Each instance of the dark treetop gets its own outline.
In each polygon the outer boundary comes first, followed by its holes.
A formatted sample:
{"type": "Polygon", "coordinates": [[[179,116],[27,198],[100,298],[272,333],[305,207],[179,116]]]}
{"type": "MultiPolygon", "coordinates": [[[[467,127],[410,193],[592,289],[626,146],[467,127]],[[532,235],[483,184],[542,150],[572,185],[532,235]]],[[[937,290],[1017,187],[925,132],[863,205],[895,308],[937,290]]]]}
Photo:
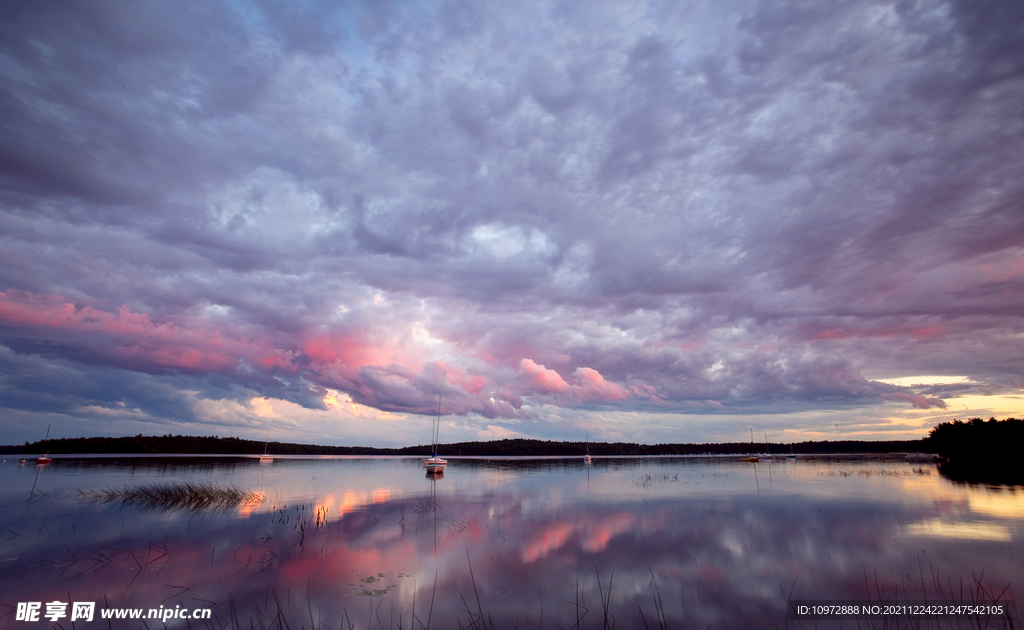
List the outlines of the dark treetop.
{"type": "MultiPolygon", "coordinates": [[[[140,436],[115,438],[103,437],[58,439],[44,440],[19,446],[0,446],[0,452],[7,454],[35,454],[48,452],[54,454],[213,454],[234,455],[263,453],[263,441],[211,436],[140,436]]],[[[777,454],[793,452],[798,454],[825,453],[915,452],[922,451],[923,440],[906,441],[835,441],[803,442],[794,444],[736,443],[673,444],[600,443],[590,442],[589,453],[598,456],[634,456],[761,453],[766,451],[777,454]]],[[[486,442],[464,442],[440,445],[439,452],[453,456],[581,456],[587,452],[588,445],[584,442],[565,442],[530,439],[506,439],[486,442]]],[[[429,455],[432,449],[428,444],[398,448],[384,448],[336,446],[271,442],[266,447],[271,455],[429,455]]]]}

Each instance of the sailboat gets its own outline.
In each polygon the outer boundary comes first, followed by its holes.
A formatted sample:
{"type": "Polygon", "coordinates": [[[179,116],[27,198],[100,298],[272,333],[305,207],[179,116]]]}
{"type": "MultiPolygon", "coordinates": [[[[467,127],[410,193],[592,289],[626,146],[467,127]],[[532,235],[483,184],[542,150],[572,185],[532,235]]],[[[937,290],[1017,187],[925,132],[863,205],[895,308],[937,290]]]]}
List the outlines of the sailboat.
{"type": "Polygon", "coordinates": [[[586,453],[584,456],[584,463],[588,465],[592,464],[592,458],[589,452],[589,431],[586,434],[586,453]]]}
{"type": "Polygon", "coordinates": [[[436,474],[443,473],[448,462],[437,455],[437,449],[439,437],[441,399],[441,398],[439,395],[438,411],[437,418],[432,424],[432,456],[424,459],[424,466],[428,474],[436,474]]]}
{"type": "MultiPolygon", "coordinates": [[[[760,459],[755,455],[751,454],[751,455],[742,458],[741,461],[751,463],[757,463],[760,459]]],[[[751,429],[751,446],[753,451],[754,442],[753,438],[752,427],[751,429]]]]}
{"type": "Polygon", "coordinates": [[[273,462],[273,457],[268,453],[269,435],[269,429],[268,427],[265,443],[264,454],[261,455],[259,459],[259,463],[263,464],[273,462]]]}
{"type": "MultiPolygon", "coordinates": [[[[49,457],[49,453],[48,452],[37,459],[36,462],[37,465],[47,465],[52,462],[52,458],[49,457]]],[[[52,423],[48,425],[46,436],[43,441],[48,440],[48,437],[52,423]]]]}

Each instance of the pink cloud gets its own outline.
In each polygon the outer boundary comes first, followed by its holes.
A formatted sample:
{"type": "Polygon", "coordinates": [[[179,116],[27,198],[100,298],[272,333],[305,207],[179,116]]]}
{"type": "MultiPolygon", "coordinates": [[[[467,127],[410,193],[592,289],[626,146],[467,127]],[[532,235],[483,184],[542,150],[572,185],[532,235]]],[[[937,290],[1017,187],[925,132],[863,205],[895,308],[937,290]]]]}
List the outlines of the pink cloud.
{"type": "Polygon", "coordinates": [[[266,367],[290,369],[295,353],[274,348],[264,340],[243,335],[230,335],[197,322],[185,327],[169,321],[155,323],[149,315],[133,312],[124,305],[113,313],[87,306],[77,307],[59,296],[43,296],[26,293],[0,291],[0,322],[19,327],[34,329],[39,336],[54,338],[93,348],[100,354],[154,367],[219,372],[234,369],[242,359],[266,367]]]}
{"type": "Polygon", "coordinates": [[[840,327],[820,329],[813,332],[811,337],[815,339],[829,340],[867,338],[871,339],[882,339],[896,337],[908,337],[916,339],[927,339],[942,336],[954,331],[945,326],[937,325],[921,325],[917,326],[901,324],[892,324],[861,329],[856,329],[840,327]]]}
{"type": "Polygon", "coordinates": [[[449,383],[459,387],[468,393],[474,395],[478,395],[483,389],[488,381],[482,375],[470,375],[457,368],[442,361],[437,361],[436,364],[443,370],[445,380],[449,383]]]}
{"type": "Polygon", "coordinates": [[[308,335],[301,340],[301,351],[317,365],[322,366],[337,364],[351,370],[356,369],[360,366],[370,364],[385,364],[390,363],[380,350],[363,342],[357,335],[332,332],[308,335]]]}
{"type": "MultiPolygon", "coordinates": [[[[444,393],[446,413],[466,414],[476,412],[490,418],[512,418],[520,414],[525,394],[549,396],[553,404],[622,401],[634,395],[623,386],[605,379],[596,369],[578,366],[568,379],[530,358],[522,358],[511,382],[497,381],[493,374],[476,373],[454,363],[437,360],[424,362],[416,357],[418,348],[406,348],[379,330],[342,331],[319,328],[314,332],[272,336],[265,328],[194,316],[157,319],[123,306],[111,312],[90,306],[78,306],[63,297],[0,291],[0,326],[21,330],[18,334],[73,347],[75,356],[105,360],[125,368],[149,371],[168,369],[225,374],[251,374],[253,370],[301,375],[308,384],[347,391],[358,402],[389,411],[436,412],[437,394],[444,393]]],[[[645,397],[653,397],[653,389],[645,388],[645,397]]]]}
{"type": "Polygon", "coordinates": [[[573,373],[580,384],[572,388],[574,393],[580,400],[589,401],[603,401],[624,400],[629,397],[629,393],[622,387],[617,384],[608,381],[596,370],[586,367],[580,367],[573,373]]]}
{"type": "Polygon", "coordinates": [[[569,392],[569,384],[555,371],[537,363],[530,359],[523,358],[520,365],[522,373],[527,377],[527,382],[532,389],[544,392],[549,392],[559,394],[563,394],[569,392]]]}
{"type": "Polygon", "coordinates": [[[579,367],[572,374],[574,383],[570,384],[555,371],[530,359],[523,358],[521,362],[521,373],[525,375],[529,387],[535,391],[569,397],[575,400],[587,402],[624,400],[630,397],[630,392],[620,385],[606,380],[597,370],[587,367],[579,367]]]}
{"type": "Polygon", "coordinates": [[[920,409],[927,409],[934,407],[945,409],[947,408],[946,404],[942,399],[936,398],[931,398],[916,394],[897,392],[882,394],[881,399],[896,402],[906,402],[910,403],[912,407],[920,409]]]}

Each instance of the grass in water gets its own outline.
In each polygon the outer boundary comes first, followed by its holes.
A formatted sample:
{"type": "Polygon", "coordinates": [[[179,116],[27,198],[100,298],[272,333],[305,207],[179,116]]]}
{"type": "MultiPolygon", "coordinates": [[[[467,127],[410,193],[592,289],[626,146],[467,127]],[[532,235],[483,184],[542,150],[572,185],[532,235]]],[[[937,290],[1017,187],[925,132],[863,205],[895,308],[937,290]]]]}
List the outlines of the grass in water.
{"type": "Polygon", "coordinates": [[[261,505],[265,496],[259,492],[243,490],[233,486],[221,487],[214,484],[199,484],[186,482],[177,484],[154,484],[132,487],[110,488],[102,490],[79,490],[78,494],[81,499],[103,502],[120,502],[125,505],[132,505],[152,509],[161,509],[195,511],[210,509],[228,509],[261,505]]]}

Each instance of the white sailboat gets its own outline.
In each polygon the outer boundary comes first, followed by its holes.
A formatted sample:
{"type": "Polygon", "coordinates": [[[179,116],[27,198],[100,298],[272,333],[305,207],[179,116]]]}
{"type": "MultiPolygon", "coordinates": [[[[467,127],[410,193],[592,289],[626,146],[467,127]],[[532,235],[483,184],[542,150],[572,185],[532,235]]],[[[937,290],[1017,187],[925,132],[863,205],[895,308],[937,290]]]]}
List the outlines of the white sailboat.
{"type": "Polygon", "coordinates": [[[268,428],[265,442],[265,446],[264,453],[259,457],[259,463],[264,464],[273,462],[273,457],[268,453],[269,435],[269,428],[268,428]]]}
{"type": "MultiPolygon", "coordinates": [[[[52,458],[49,457],[49,451],[42,456],[37,458],[36,463],[38,465],[47,465],[52,463],[52,458]]],[[[47,433],[43,441],[48,440],[48,437],[52,423],[48,425],[47,433]]]]}
{"type": "Polygon", "coordinates": [[[586,434],[586,453],[584,456],[584,464],[588,465],[592,464],[592,458],[589,452],[589,431],[586,434]]]}
{"type": "Polygon", "coordinates": [[[440,416],[441,398],[439,395],[438,411],[437,418],[432,424],[432,456],[424,459],[424,466],[428,474],[436,474],[443,473],[448,462],[437,455],[437,450],[439,438],[440,416]]]}
{"type": "MultiPolygon", "coordinates": [[[[756,463],[760,460],[756,455],[752,454],[742,458],[741,461],[751,463],[756,463]]],[[[751,450],[753,451],[754,447],[754,443],[752,429],[751,427],[751,450]]]]}

